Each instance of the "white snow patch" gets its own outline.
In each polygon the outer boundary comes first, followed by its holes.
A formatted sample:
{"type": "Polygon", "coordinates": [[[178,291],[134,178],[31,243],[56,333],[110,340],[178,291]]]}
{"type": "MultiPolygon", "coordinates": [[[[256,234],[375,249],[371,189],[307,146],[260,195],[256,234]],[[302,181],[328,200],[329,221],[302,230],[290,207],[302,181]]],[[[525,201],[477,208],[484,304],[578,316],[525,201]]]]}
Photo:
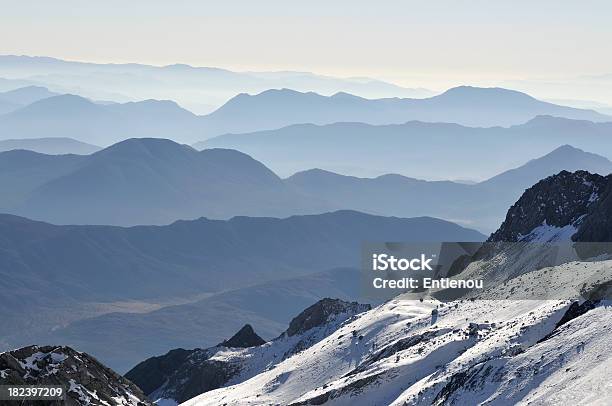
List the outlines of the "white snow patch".
{"type": "Polygon", "coordinates": [[[519,234],[518,240],[524,242],[567,242],[571,241],[571,237],[577,232],[577,228],[573,224],[562,227],[547,225],[546,220],[541,225],[535,228],[528,234],[523,236],[519,234]]]}

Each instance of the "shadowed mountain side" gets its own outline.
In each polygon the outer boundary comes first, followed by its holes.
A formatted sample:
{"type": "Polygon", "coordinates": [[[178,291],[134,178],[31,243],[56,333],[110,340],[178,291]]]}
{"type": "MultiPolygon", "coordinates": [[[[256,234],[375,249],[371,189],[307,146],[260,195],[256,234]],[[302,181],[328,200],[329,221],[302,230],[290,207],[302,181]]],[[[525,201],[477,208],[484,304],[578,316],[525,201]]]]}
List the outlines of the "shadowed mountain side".
{"type": "Polygon", "coordinates": [[[24,202],[35,190],[53,179],[69,174],[85,160],[86,156],[74,155],[48,155],[26,150],[12,150],[0,153],[0,189],[4,191],[0,197],[0,211],[9,212],[24,202]]]}
{"type": "Polygon", "coordinates": [[[332,207],[319,199],[304,196],[284,184],[282,180],[262,164],[237,151],[216,149],[199,152],[190,147],[162,139],[129,139],[88,156],[51,156],[33,154],[26,151],[14,151],[0,154],[0,167],[5,169],[6,177],[0,174],[0,187],[11,192],[0,198],[0,210],[30,218],[64,224],[111,224],[124,225],[147,224],[167,224],[179,219],[191,219],[203,216],[211,218],[227,218],[237,215],[284,217],[290,215],[329,211],[332,207]],[[17,193],[13,192],[13,186],[17,186],[17,193]],[[30,163],[24,164],[26,158],[30,163]]]}
{"type": "Polygon", "coordinates": [[[178,347],[187,348],[206,347],[215,345],[227,339],[247,322],[266,340],[277,336],[286,329],[288,323],[295,314],[324,297],[331,297],[355,301],[359,296],[359,269],[340,268],[285,280],[275,281],[217,294],[193,303],[167,307],[144,314],[128,313],[113,313],[75,322],[40,337],[38,341],[66,342],[88,351],[113,368],[123,372],[143,359],[178,347]],[[130,338],[126,343],[125,336],[130,338]]]}
{"type": "Polygon", "coordinates": [[[316,168],[359,176],[371,177],[386,173],[399,173],[422,179],[483,179],[523,164],[526,160],[539,157],[564,144],[568,144],[590,151],[612,151],[612,123],[597,123],[544,116],[540,116],[524,124],[505,128],[474,128],[444,123],[408,122],[404,124],[375,126],[361,123],[339,123],[321,126],[307,124],[291,126],[277,130],[235,135],[227,134],[195,145],[196,149],[209,148],[232,148],[246,153],[263,162],[281,176],[288,176],[299,171],[316,168]]]}
{"type": "Polygon", "coordinates": [[[191,221],[179,221],[167,226],[141,226],[128,228],[108,226],[57,226],[9,215],[0,215],[0,304],[0,315],[4,328],[0,337],[0,343],[7,349],[30,342],[38,334],[79,319],[103,313],[120,303],[139,302],[158,304],[177,299],[185,300],[199,295],[233,289],[282,278],[288,278],[335,267],[359,266],[362,241],[480,241],[485,238],[482,234],[445,221],[431,218],[401,219],[375,216],[349,211],[340,211],[321,215],[295,216],[284,219],[236,217],[226,221],[202,219],[191,221]]]}
{"type": "Polygon", "coordinates": [[[447,181],[425,181],[397,175],[386,175],[375,178],[360,178],[340,175],[318,169],[300,172],[286,179],[287,183],[302,193],[320,197],[339,207],[373,213],[401,216],[412,215],[428,215],[448,219],[487,231],[494,231],[502,221],[508,207],[519,198],[524,190],[544,178],[555,174],[563,170],[574,171],[581,169],[605,175],[612,172],[612,162],[601,156],[565,145],[540,158],[531,161],[520,167],[505,172],[478,184],[466,184],[447,181]]]}

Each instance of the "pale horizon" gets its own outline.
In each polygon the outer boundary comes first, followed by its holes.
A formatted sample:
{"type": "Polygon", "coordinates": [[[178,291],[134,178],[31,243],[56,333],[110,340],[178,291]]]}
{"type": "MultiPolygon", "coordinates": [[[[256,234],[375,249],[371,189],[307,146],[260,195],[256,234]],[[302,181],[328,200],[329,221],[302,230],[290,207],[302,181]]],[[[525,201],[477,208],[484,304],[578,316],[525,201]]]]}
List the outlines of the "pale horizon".
{"type": "MultiPolygon", "coordinates": [[[[487,86],[502,86],[508,82],[576,82],[588,77],[612,75],[612,55],[605,50],[612,41],[612,28],[607,17],[612,11],[612,6],[603,0],[577,3],[509,1],[490,3],[475,1],[458,3],[449,1],[426,4],[411,2],[388,2],[384,7],[372,3],[339,1],[332,4],[319,1],[288,4],[276,1],[256,2],[236,1],[220,4],[188,0],[170,3],[160,1],[100,2],[57,1],[32,4],[2,1],[3,13],[0,36],[11,39],[0,44],[0,54],[48,56],[60,59],[100,63],[138,63],[158,66],[180,64],[221,68],[239,72],[302,71],[343,78],[365,77],[387,81],[406,87],[419,87],[440,90],[460,84],[487,86]]],[[[571,91],[567,98],[585,98],[612,103],[612,93],[597,91],[580,93],[571,91]]],[[[536,90],[536,96],[558,97],[557,93],[536,90]]]]}

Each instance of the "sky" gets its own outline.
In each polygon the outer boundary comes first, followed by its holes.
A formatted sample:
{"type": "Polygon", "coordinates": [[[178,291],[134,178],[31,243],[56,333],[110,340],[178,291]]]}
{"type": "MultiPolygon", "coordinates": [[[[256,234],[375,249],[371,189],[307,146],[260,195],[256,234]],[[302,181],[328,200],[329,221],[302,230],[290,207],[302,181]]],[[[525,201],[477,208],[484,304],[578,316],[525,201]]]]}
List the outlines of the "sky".
{"type": "Polygon", "coordinates": [[[507,1],[503,0],[489,1],[363,1],[357,0],[259,1],[125,0],[86,1],[80,0],[9,1],[0,0],[0,54],[51,56],[65,59],[98,62],[136,62],[160,65],[182,63],[200,66],[214,66],[237,70],[300,70],[340,76],[370,76],[406,85],[427,85],[446,82],[498,82],[504,80],[553,79],[612,73],[612,23],[612,1],[507,1]]]}

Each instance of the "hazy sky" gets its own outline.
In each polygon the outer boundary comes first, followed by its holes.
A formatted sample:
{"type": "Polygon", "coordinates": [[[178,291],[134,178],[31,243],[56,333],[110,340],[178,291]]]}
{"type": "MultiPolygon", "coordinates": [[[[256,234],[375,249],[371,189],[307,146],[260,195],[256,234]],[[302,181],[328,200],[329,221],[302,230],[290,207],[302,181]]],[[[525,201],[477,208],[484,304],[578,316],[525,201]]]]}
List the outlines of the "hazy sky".
{"type": "Polygon", "coordinates": [[[94,1],[75,0],[13,1],[0,0],[0,54],[46,55],[68,59],[101,62],[138,62],[154,64],[186,63],[195,65],[224,67],[239,70],[305,70],[342,76],[373,76],[408,84],[415,84],[450,78],[464,81],[537,78],[553,78],[595,74],[612,73],[612,1],[460,1],[340,1],[336,0],[282,1],[254,0],[243,1],[139,0],[116,0],[94,1]]]}

